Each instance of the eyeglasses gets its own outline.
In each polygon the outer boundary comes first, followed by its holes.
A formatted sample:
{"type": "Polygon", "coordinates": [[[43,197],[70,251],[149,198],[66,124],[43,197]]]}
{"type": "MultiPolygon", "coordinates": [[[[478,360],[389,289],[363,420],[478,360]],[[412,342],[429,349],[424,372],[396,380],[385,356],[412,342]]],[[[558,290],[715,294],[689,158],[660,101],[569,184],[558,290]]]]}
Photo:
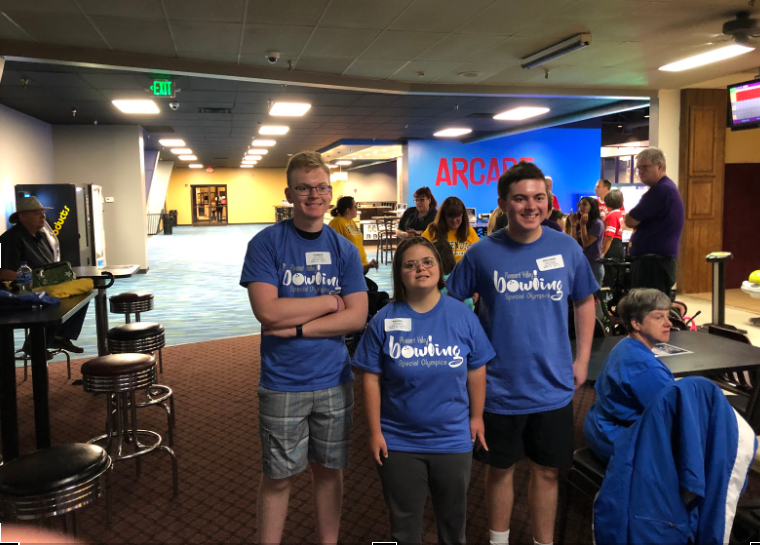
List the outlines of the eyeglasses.
{"type": "Polygon", "coordinates": [[[429,200],[428,198],[424,197],[420,198],[414,198],[414,202],[416,203],[423,202],[429,200]]]}
{"type": "Polygon", "coordinates": [[[653,168],[657,165],[652,164],[654,165],[644,165],[636,166],[635,169],[637,171],[647,170],[648,169],[653,168]]]}
{"type": "Polygon", "coordinates": [[[402,263],[402,269],[407,272],[415,271],[420,267],[424,270],[429,269],[438,264],[437,263],[436,259],[432,257],[426,257],[419,260],[412,260],[402,263]]]}
{"type": "Polygon", "coordinates": [[[317,186],[300,185],[293,187],[293,188],[297,195],[302,196],[307,196],[311,194],[311,190],[315,189],[318,194],[323,195],[328,194],[331,190],[331,186],[327,184],[321,184],[317,186]]]}
{"type": "Polygon", "coordinates": [[[659,312],[653,311],[648,314],[647,317],[649,317],[655,321],[658,322],[662,322],[666,320],[669,320],[669,314],[666,312],[659,312]]]}

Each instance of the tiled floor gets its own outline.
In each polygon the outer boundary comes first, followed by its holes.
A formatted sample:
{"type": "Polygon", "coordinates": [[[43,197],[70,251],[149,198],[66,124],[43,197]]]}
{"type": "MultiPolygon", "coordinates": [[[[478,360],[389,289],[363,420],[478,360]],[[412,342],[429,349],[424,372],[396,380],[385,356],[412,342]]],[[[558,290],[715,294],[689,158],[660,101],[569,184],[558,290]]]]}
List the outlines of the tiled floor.
{"type": "MultiPolygon", "coordinates": [[[[154,310],[142,315],[142,320],[161,323],[165,327],[167,345],[176,345],[260,333],[260,325],[252,313],[246,291],[238,284],[248,241],[267,225],[229,225],[208,227],[175,227],[171,236],[161,234],[151,237],[148,242],[150,269],[148,273],[117,281],[108,291],[109,295],[129,291],[147,291],[154,294],[154,310]]],[[[97,356],[94,306],[90,306],[82,333],[76,344],[85,348],[85,356],[97,356]]],[[[390,264],[369,272],[368,276],[378,284],[381,290],[392,292],[390,264]]],[[[123,324],[123,315],[109,314],[109,326],[123,324]]],[[[20,331],[16,338],[16,346],[21,347],[22,336],[20,331]]],[[[369,257],[374,257],[374,248],[368,248],[369,257]]]]}

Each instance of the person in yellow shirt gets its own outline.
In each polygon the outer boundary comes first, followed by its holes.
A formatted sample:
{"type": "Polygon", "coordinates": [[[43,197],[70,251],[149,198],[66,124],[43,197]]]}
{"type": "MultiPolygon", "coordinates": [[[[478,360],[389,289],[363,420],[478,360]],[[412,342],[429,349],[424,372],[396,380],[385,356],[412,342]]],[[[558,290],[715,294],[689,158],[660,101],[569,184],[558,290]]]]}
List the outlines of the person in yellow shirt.
{"type": "Polygon", "coordinates": [[[459,262],[468,248],[479,240],[477,233],[469,224],[469,218],[464,204],[459,198],[451,196],[445,199],[439,209],[434,222],[429,225],[421,236],[432,242],[439,239],[448,241],[454,253],[455,262],[459,262]]]}
{"type": "Polygon", "coordinates": [[[328,225],[356,246],[359,251],[365,276],[370,268],[378,268],[377,260],[368,261],[363,243],[363,236],[361,230],[353,220],[358,214],[358,208],[354,198],[346,195],[338,200],[336,206],[330,213],[334,218],[328,225]]]}

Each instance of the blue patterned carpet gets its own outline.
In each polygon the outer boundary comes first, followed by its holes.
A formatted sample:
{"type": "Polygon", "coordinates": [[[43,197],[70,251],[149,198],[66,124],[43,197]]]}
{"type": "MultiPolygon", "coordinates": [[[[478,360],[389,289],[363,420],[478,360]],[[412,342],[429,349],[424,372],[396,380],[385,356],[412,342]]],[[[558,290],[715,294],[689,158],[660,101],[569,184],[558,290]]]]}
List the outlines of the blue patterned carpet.
{"type": "MultiPolygon", "coordinates": [[[[159,322],[165,327],[167,345],[176,345],[260,333],[260,324],[252,314],[246,290],[238,284],[246,249],[250,239],[267,225],[229,225],[208,227],[175,227],[171,237],[161,234],[151,237],[148,242],[150,269],[148,273],[117,281],[108,291],[109,295],[130,291],[148,291],[154,294],[154,310],[141,315],[143,321],[159,322]]],[[[90,305],[82,333],[76,344],[85,348],[85,356],[97,356],[94,307],[90,305]]],[[[385,291],[392,292],[391,267],[387,264],[367,274],[385,291]]],[[[123,323],[123,315],[109,314],[110,327],[123,323]]],[[[16,337],[16,348],[20,347],[23,340],[20,331],[16,337]]],[[[375,247],[367,247],[368,258],[374,258],[375,247]]]]}

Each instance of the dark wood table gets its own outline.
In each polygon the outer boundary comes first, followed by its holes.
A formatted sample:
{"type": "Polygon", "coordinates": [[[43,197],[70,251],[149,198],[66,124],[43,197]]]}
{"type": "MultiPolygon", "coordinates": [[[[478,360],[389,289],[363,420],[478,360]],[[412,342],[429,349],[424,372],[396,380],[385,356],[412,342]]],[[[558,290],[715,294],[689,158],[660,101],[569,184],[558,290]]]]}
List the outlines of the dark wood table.
{"type": "Polygon", "coordinates": [[[108,354],[107,345],[108,321],[108,310],[106,302],[106,290],[113,285],[114,279],[119,279],[128,278],[134,275],[139,269],[139,265],[118,265],[116,266],[108,266],[103,268],[93,267],[73,267],[73,271],[78,278],[89,278],[93,280],[97,293],[95,302],[96,322],[96,327],[98,347],[98,355],[103,356],[108,354]]]}
{"type": "Polygon", "coordinates": [[[29,329],[29,342],[32,372],[36,444],[38,449],[50,446],[49,392],[48,371],[46,353],[46,327],[59,325],[66,321],[95,297],[95,291],[89,293],[64,299],[57,305],[31,310],[13,311],[0,313],[0,434],[2,438],[2,449],[3,459],[7,461],[18,456],[19,449],[14,334],[15,329],[29,329]]]}

